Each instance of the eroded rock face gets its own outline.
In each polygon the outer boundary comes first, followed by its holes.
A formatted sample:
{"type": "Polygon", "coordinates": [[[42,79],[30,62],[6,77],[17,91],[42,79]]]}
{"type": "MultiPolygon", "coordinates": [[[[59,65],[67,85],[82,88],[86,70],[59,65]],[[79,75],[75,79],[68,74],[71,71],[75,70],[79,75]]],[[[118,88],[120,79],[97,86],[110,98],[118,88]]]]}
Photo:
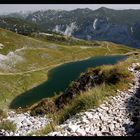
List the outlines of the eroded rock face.
{"type": "Polygon", "coordinates": [[[82,39],[93,40],[104,40],[113,42],[123,44],[134,47],[138,47],[139,49],[140,39],[140,23],[138,19],[140,18],[140,14],[139,10],[134,10],[136,11],[130,10],[123,10],[125,11],[119,10],[115,10],[102,7],[98,9],[93,11],[93,10],[87,8],[83,9],[77,9],[70,11],[55,11],[50,10],[42,12],[43,11],[39,11],[31,14],[26,17],[26,20],[31,21],[38,24],[51,31],[55,31],[55,32],[67,35],[71,35],[78,38],[82,39]],[[34,19],[36,20],[31,20],[34,19]]]}
{"type": "Polygon", "coordinates": [[[75,37],[90,40],[104,40],[113,42],[123,44],[134,47],[138,47],[139,49],[139,43],[140,43],[139,39],[140,37],[140,33],[139,29],[140,23],[138,22],[133,25],[129,25],[122,22],[122,24],[114,23],[109,20],[109,17],[108,19],[105,17],[99,17],[101,16],[94,18],[94,22],[90,21],[90,18],[89,21],[91,22],[87,23],[87,22],[82,23],[82,26],[78,28],[79,30],[74,32],[73,34],[75,37]],[[94,23],[96,20],[96,24],[94,24],[94,23]],[[94,25],[93,27],[93,23],[94,25]]]}

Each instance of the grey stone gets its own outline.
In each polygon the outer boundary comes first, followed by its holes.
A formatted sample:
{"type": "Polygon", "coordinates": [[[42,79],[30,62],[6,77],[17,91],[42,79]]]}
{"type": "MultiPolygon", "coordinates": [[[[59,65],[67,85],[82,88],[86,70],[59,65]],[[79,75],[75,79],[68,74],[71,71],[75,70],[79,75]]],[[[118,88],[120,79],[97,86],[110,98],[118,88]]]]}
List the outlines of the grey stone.
{"type": "Polygon", "coordinates": [[[121,118],[117,118],[116,120],[119,124],[120,122],[121,124],[122,120],[121,118]]]}
{"type": "Polygon", "coordinates": [[[80,127],[76,125],[69,124],[68,127],[68,129],[66,130],[74,132],[80,127]]]}
{"type": "Polygon", "coordinates": [[[79,128],[76,130],[76,132],[78,135],[79,136],[85,136],[86,134],[86,133],[83,129],[79,128]]]}
{"type": "Polygon", "coordinates": [[[51,135],[53,136],[57,136],[58,132],[52,132],[51,135]]]}
{"type": "Polygon", "coordinates": [[[13,136],[19,136],[19,133],[17,133],[13,136]]]}
{"type": "Polygon", "coordinates": [[[104,122],[106,122],[108,119],[108,117],[104,117],[104,115],[100,115],[101,120],[104,122]]]}
{"type": "Polygon", "coordinates": [[[82,120],[83,123],[88,124],[89,123],[89,119],[88,121],[84,116],[82,120]]]}
{"type": "Polygon", "coordinates": [[[7,132],[5,132],[5,136],[9,136],[11,135],[7,132]]]}
{"type": "Polygon", "coordinates": [[[113,131],[112,134],[112,136],[121,136],[123,135],[119,132],[113,131]]]}
{"type": "Polygon", "coordinates": [[[24,125],[20,122],[18,123],[17,123],[16,121],[16,125],[17,129],[22,128],[20,127],[24,125]]]}
{"type": "Polygon", "coordinates": [[[114,130],[114,125],[111,123],[109,126],[110,131],[113,132],[114,130]]]}
{"type": "Polygon", "coordinates": [[[85,114],[90,121],[93,117],[93,115],[91,113],[85,112],[85,114]]]}
{"type": "Polygon", "coordinates": [[[101,131],[106,131],[107,129],[105,125],[102,125],[101,127],[101,131]]]}
{"type": "Polygon", "coordinates": [[[103,136],[102,133],[103,132],[97,131],[95,134],[95,136],[103,136]]]}
{"type": "Polygon", "coordinates": [[[9,135],[11,136],[15,133],[12,132],[10,132],[9,135]]]}
{"type": "Polygon", "coordinates": [[[91,126],[87,127],[86,126],[85,130],[87,133],[90,132],[91,128],[89,127],[91,126]]]}
{"type": "Polygon", "coordinates": [[[78,136],[78,134],[76,133],[71,133],[71,136],[78,136]]]}

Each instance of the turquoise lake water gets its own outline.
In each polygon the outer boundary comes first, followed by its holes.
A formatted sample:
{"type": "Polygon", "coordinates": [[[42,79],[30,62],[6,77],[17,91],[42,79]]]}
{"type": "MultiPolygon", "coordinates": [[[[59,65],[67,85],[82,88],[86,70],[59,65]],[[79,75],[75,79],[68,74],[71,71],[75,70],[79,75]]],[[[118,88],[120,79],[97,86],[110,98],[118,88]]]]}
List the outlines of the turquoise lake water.
{"type": "Polygon", "coordinates": [[[118,55],[114,56],[105,56],[95,57],[85,60],[63,64],[50,70],[48,74],[49,79],[45,82],[38,86],[28,91],[27,91],[19,96],[16,97],[12,102],[10,106],[10,108],[14,108],[29,106],[39,101],[44,98],[54,96],[56,92],[57,94],[62,91],[65,91],[66,87],[67,88],[71,81],[72,81],[78,78],[81,72],[85,72],[89,67],[94,67],[99,66],[105,64],[114,64],[126,58],[126,56],[118,55]]]}

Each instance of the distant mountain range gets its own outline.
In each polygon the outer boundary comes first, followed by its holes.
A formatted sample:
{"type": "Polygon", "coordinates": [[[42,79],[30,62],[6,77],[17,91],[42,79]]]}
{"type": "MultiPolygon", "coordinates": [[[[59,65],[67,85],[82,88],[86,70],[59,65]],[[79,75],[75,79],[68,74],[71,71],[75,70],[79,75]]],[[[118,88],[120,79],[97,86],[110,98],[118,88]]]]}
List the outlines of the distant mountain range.
{"type": "Polygon", "coordinates": [[[22,34],[29,34],[33,32],[53,32],[82,39],[91,40],[99,40],[110,41],[126,45],[133,47],[140,48],[140,10],[116,10],[110,9],[103,7],[100,8],[96,10],[92,10],[87,8],[83,9],[77,9],[69,11],[60,10],[56,10],[38,11],[26,14],[19,13],[15,13],[0,17],[0,26],[1,28],[5,28],[22,34]]]}

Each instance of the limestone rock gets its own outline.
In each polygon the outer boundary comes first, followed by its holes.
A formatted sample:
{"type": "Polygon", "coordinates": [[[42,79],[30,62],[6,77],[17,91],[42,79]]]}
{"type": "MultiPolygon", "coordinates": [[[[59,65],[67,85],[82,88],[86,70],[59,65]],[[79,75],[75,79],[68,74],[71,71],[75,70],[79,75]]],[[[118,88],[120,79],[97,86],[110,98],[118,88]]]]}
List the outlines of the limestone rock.
{"type": "Polygon", "coordinates": [[[76,132],[78,135],[79,136],[85,136],[86,134],[86,133],[83,129],[79,128],[76,130],[76,132]]]}

